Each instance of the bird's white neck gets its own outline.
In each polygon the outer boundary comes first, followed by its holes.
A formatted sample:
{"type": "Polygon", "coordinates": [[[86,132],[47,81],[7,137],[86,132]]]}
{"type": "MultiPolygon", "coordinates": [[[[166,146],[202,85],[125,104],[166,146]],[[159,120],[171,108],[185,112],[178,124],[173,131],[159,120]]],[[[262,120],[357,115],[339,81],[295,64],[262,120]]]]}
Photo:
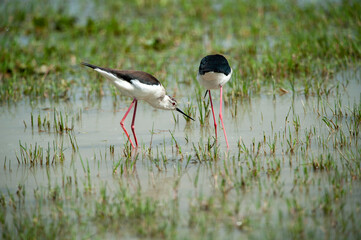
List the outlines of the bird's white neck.
{"type": "Polygon", "coordinates": [[[162,96],[164,97],[160,97],[155,100],[149,101],[146,100],[149,104],[155,108],[166,110],[173,110],[175,108],[170,97],[167,95],[162,96]]]}

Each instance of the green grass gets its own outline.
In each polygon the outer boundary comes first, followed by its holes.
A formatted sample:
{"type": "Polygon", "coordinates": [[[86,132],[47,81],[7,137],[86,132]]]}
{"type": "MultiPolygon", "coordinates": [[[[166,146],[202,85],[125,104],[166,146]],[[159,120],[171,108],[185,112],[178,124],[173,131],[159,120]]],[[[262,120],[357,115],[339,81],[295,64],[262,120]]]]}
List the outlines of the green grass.
{"type": "Polygon", "coordinates": [[[344,1],[328,3],[306,3],[295,1],[252,1],[196,2],[167,0],[137,1],[12,1],[6,0],[0,7],[0,92],[0,100],[4,108],[14,109],[18,103],[28,105],[32,108],[24,121],[24,136],[20,136],[14,155],[2,157],[1,179],[6,179],[0,193],[0,233],[2,239],[148,238],[153,239],[311,239],[338,238],[359,239],[361,160],[360,140],[361,118],[361,102],[348,97],[349,82],[358,81],[361,58],[361,4],[357,1],[344,1]],[[92,119],[88,106],[100,106],[102,98],[110,96],[115,111],[124,98],[102,78],[79,65],[81,61],[117,68],[144,70],[154,74],[177,99],[188,99],[181,108],[197,120],[187,122],[185,129],[178,129],[185,121],[178,115],[173,115],[174,128],[159,137],[157,129],[152,128],[150,143],[142,144],[136,152],[123,137],[120,144],[103,144],[100,138],[95,139],[97,148],[80,141],[96,131],[83,125],[83,111],[92,119]],[[251,99],[270,95],[277,106],[285,106],[287,115],[271,119],[261,117],[262,124],[251,123],[251,139],[240,138],[232,133],[233,129],[226,128],[230,137],[236,138],[237,146],[225,152],[221,130],[218,143],[214,140],[213,122],[207,99],[203,99],[204,91],[195,80],[199,61],[205,55],[216,51],[226,55],[234,71],[232,79],[225,87],[225,113],[235,123],[258,102],[251,99]],[[81,109],[60,110],[52,107],[53,103],[75,105],[81,101],[81,109]],[[44,102],[50,105],[50,111],[39,111],[37,106],[44,102]],[[12,184],[17,175],[23,175],[27,182],[12,184]],[[337,77],[341,72],[357,72],[353,75],[337,77]],[[295,108],[301,100],[303,108],[295,108]],[[288,101],[286,105],[282,105],[279,100],[288,101]],[[185,137],[177,134],[184,131],[185,137]]]}
{"type": "Polygon", "coordinates": [[[197,71],[196,67],[202,57],[208,53],[219,52],[227,56],[235,73],[230,87],[226,89],[227,95],[235,97],[246,97],[263,91],[273,85],[293,91],[300,91],[306,94],[321,94],[336,71],[345,67],[358,65],[361,57],[360,4],[356,1],[343,1],[339,3],[305,4],[301,6],[294,1],[283,3],[276,1],[239,2],[227,1],[222,4],[198,2],[191,4],[185,1],[118,2],[104,2],[100,8],[97,2],[91,4],[81,1],[52,4],[47,1],[31,1],[24,4],[20,1],[7,1],[2,7],[1,26],[1,62],[0,69],[2,81],[0,96],[2,103],[8,100],[17,101],[25,97],[33,98],[37,97],[54,99],[71,98],[78,89],[87,89],[82,93],[86,96],[102,96],[103,80],[79,66],[80,62],[84,60],[100,65],[127,69],[132,68],[150,72],[159,78],[165,86],[174,87],[181,84],[189,85],[194,81],[197,71]],[[72,13],[71,8],[85,8],[80,12],[72,13]]]}

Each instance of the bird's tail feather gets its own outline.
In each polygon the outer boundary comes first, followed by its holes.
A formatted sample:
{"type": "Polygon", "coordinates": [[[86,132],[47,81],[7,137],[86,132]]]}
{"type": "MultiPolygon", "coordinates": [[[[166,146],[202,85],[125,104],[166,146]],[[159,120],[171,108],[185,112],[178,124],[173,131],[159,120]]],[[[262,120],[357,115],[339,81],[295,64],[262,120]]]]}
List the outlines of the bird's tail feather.
{"type": "Polygon", "coordinates": [[[80,63],[85,66],[89,67],[93,69],[97,68],[101,68],[95,65],[90,64],[85,62],[80,63]]]}

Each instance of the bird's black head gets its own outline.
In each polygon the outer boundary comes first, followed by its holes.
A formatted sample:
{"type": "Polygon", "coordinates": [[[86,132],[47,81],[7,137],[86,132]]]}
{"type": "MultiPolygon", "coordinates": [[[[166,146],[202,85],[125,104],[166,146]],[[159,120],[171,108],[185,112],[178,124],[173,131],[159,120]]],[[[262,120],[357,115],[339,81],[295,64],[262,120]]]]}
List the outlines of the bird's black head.
{"type": "Polygon", "coordinates": [[[231,68],[228,63],[227,59],[223,56],[219,54],[214,54],[216,55],[209,55],[203,58],[200,63],[199,70],[199,74],[202,75],[203,75],[208,72],[213,72],[226,74],[224,75],[228,76],[231,72],[231,68]]]}

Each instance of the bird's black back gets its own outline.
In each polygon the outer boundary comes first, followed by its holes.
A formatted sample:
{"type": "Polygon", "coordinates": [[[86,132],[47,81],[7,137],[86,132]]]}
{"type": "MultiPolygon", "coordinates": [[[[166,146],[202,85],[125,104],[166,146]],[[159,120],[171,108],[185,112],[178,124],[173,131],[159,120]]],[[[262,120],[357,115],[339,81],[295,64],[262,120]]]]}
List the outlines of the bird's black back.
{"type": "Polygon", "coordinates": [[[222,73],[228,76],[231,72],[231,68],[228,63],[227,59],[224,56],[217,54],[213,55],[209,55],[203,58],[200,63],[199,70],[199,74],[203,75],[208,72],[211,72],[222,73]]]}
{"type": "Polygon", "coordinates": [[[97,68],[112,74],[118,78],[119,78],[130,83],[131,83],[132,80],[137,80],[144,84],[151,85],[160,85],[160,83],[157,78],[150,74],[142,71],[128,70],[119,70],[101,67],[91,64],[83,62],[82,63],[82,64],[93,69],[97,68]]]}

